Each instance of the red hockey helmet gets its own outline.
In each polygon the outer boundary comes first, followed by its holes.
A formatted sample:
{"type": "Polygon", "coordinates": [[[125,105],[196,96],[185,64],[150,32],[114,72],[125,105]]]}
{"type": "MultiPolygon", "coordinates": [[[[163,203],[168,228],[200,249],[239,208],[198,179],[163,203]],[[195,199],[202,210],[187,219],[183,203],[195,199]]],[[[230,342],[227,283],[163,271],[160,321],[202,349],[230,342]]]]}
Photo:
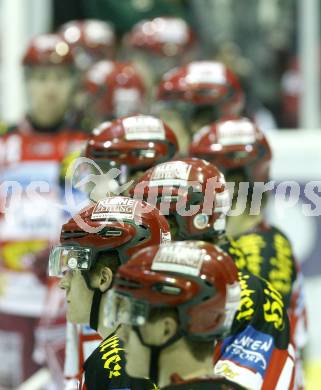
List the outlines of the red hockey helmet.
{"type": "Polygon", "coordinates": [[[63,38],[56,34],[41,34],[32,39],[25,53],[22,61],[24,65],[73,65],[73,58],[70,46],[68,44],[63,38]]]}
{"type": "Polygon", "coordinates": [[[119,166],[123,165],[127,166],[130,172],[149,168],[158,163],[169,160],[174,156],[178,149],[178,144],[175,134],[169,126],[161,120],[153,116],[137,114],[117,119],[111,122],[105,122],[92,132],[87,143],[85,154],[86,157],[95,160],[98,164],[107,165],[115,165],[119,166]]]}
{"type": "Polygon", "coordinates": [[[114,30],[111,24],[101,20],[90,19],[86,20],[76,20],[65,23],[60,27],[59,32],[70,45],[74,54],[76,63],[80,69],[85,69],[95,61],[108,58],[113,58],[115,50],[115,35],[114,30]]]}
{"type": "Polygon", "coordinates": [[[195,36],[192,30],[183,19],[174,17],[158,17],[151,20],[143,20],[136,24],[129,33],[125,36],[124,41],[125,46],[141,49],[152,53],[161,56],[171,57],[183,54],[187,50],[192,46],[195,40],[195,36]]]}
{"type": "Polygon", "coordinates": [[[244,96],[237,78],[232,71],[227,68],[223,63],[214,61],[197,61],[171,70],[164,75],[159,85],[157,95],[158,99],[164,101],[179,101],[191,104],[195,106],[200,106],[205,105],[214,107],[218,110],[217,114],[221,116],[226,115],[235,115],[240,114],[244,106],[244,96]]]}
{"type": "Polygon", "coordinates": [[[212,238],[223,233],[225,229],[226,215],[229,209],[230,203],[230,198],[223,174],[214,166],[204,160],[193,158],[186,158],[169,161],[158,165],[148,170],[137,182],[136,186],[131,189],[131,193],[135,198],[147,200],[152,204],[156,204],[163,214],[175,217],[178,227],[177,236],[182,239],[207,238],[212,238]]]}
{"type": "Polygon", "coordinates": [[[169,226],[165,218],[161,216],[158,210],[145,202],[140,202],[127,197],[117,196],[103,199],[92,206],[81,211],[61,227],[60,245],[55,247],[52,251],[49,258],[49,276],[62,276],[64,269],[79,269],[83,271],[89,271],[95,263],[99,254],[111,251],[117,251],[120,263],[125,263],[134,252],[148,246],[170,240],[169,226]]]}
{"type": "Polygon", "coordinates": [[[103,60],[96,63],[86,72],[84,80],[84,87],[87,93],[93,97],[96,109],[100,115],[107,119],[114,118],[119,116],[128,115],[135,112],[142,111],[144,104],[145,92],[145,88],[143,80],[139,73],[131,63],[123,63],[103,60]]]}
{"type": "Polygon", "coordinates": [[[214,164],[226,174],[231,170],[242,169],[245,173],[248,181],[255,182],[263,181],[266,182],[269,180],[269,171],[272,154],[269,144],[263,132],[250,120],[244,117],[220,120],[205,127],[195,134],[194,138],[189,151],[190,156],[202,158],[214,164]]]}
{"type": "Polygon", "coordinates": [[[212,244],[199,241],[190,241],[188,242],[173,242],[163,245],[155,245],[135,253],[127,263],[119,268],[115,280],[114,289],[110,293],[107,304],[108,320],[114,320],[114,323],[125,323],[135,326],[141,326],[147,321],[151,308],[176,308],[178,312],[180,332],[185,336],[191,339],[203,341],[211,341],[229,331],[240,302],[240,287],[237,268],[230,256],[218,247],[212,244]]]}

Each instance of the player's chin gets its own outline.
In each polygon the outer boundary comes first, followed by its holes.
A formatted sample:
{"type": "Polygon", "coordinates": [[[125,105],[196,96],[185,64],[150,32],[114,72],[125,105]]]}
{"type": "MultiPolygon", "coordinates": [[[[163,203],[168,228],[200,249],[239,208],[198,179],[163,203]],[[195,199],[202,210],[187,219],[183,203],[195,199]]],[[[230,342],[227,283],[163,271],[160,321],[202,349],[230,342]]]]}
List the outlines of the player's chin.
{"type": "MultiPolygon", "coordinates": [[[[136,364],[138,363],[136,361],[133,365],[130,358],[130,354],[126,353],[126,372],[130,377],[137,378],[141,378],[148,377],[148,372],[146,373],[142,367],[136,364]]],[[[136,359],[137,361],[137,357],[136,355],[136,359]]]]}
{"type": "Polygon", "coordinates": [[[85,324],[87,323],[87,319],[80,315],[79,311],[75,310],[69,306],[67,306],[66,318],[68,322],[75,324],[85,324]]]}

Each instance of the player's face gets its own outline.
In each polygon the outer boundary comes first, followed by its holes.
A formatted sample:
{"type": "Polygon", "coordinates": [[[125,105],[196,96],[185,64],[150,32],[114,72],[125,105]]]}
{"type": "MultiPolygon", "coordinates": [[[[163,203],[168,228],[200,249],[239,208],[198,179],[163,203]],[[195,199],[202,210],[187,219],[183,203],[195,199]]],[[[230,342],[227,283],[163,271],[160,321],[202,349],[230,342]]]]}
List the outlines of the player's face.
{"type": "Polygon", "coordinates": [[[211,108],[204,108],[200,107],[202,108],[195,109],[195,111],[190,122],[190,127],[192,134],[194,134],[200,130],[203,127],[209,124],[213,121],[213,109],[211,108]]]}
{"type": "Polygon", "coordinates": [[[60,287],[65,290],[66,294],[67,310],[66,316],[68,321],[77,324],[88,324],[93,296],[93,292],[90,290],[88,288],[84,278],[79,270],[70,271],[70,270],[66,271],[60,283],[60,287]]]}
{"type": "Polygon", "coordinates": [[[29,115],[37,122],[44,126],[50,126],[62,119],[67,109],[71,102],[71,96],[74,86],[74,78],[71,69],[66,66],[53,66],[35,66],[27,70],[26,76],[26,87],[27,91],[29,108],[28,109],[29,115]]]}
{"type": "Polygon", "coordinates": [[[169,221],[171,235],[173,239],[174,240],[178,240],[179,231],[179,227],[174,216],[172,215],[168,217],[167,218],[168,223],[169,221]]]}
{"type": "Polygon", "coordinates": [[[138,71],[141,76],[142,76],[144,83],[148,90],[149,90],[153,89],[155,80],[155,69],[153,68],[149,57],[147,56],[142,52],[138,51],[138,52],[134,50],[135,51],[131,51],[131,55],[130,60],[138,71]]]}
{"type": "Polygon", "coordinates": [[[189,132],[186,127],[184,120],[181,114],[176,110],[168,108],[164,108],[158,113],[159,117],[165,121],[174,131],[178,141],[179,145],[179,150],[181,154],[186,155],[188,151],[188,148],[191,142],[191,137],[189,132]]]}
{"type": "MultiPolygon", "coordinates": [[[[120,335],[124,342],[126,353],[126,371],[130,377],[148,377],[151,357],[151,349],[142,344],[137,333],[131,326],[123,325],[120,335]]],[[[139,327],[140,334],[145,343],[149,345],[159,345],[165,342],[162,340],[163,326],[162,321],[158,321],[154,322],[147,322],[142,326],[139,327]]]]}
{"type": "Polygon", "coordinates": [[[226,180],[228,183],[232,183],[231,186],[233,185],[233,190],[232,203],[234,207],[236,202],[238,198],[239,197],[247,197],[247,194],[242,194],[242,193],[239,189],[240,183],[245,183],[248,181],[245,175],[240,172],[228,172],[225,174],[226,180]]]}
{"type": "Polygon", "coordinates": [[[136,377],[148,377],[149,375],[150,353],[150,349],[142,344],[137,334],[131,326],[125,325],[121,325],[120,336],[124,342],[126,357],[126,371],[129,376],[136,377]]]}

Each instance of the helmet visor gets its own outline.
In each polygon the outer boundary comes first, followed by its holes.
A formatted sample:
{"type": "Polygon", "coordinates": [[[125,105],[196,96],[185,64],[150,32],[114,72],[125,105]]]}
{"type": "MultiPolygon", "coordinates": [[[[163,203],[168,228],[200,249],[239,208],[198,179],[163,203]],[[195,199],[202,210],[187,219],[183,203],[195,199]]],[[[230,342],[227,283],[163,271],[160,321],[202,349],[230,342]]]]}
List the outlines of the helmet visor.
{"type": "Polygon", "coordinates": [[[141,326],[145,324],[148,318],[149,310],[149,306],[146,302],[139,301],[130,297],[117,292],[113,289],[108,291],[105,309],[104,325],[109,328],[113,328],[121,324],[133,326],[141,326]]]}
{"type": "Polygon", "coordinates": [[[87,248],[74,246],[55,246],[52,250],[49,256],[49,268],[48,272],[50,277],[63,277],[64,273],[69,270],[73,270],[77,269],[87,271],[91,268],[93,256],[93,251],[91,248],[87,248]]]}

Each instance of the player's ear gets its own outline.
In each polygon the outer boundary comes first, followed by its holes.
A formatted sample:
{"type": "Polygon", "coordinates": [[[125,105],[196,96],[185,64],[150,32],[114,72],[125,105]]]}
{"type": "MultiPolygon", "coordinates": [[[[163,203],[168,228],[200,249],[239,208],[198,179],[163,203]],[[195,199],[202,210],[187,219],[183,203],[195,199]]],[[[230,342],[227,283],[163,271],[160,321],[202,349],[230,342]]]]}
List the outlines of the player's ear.
{"type": "Polygon", "coordinates": [[[165,317],[161,319],[162,324],[161,343],[162,344],[166,343],[169,340],[177,333],[178,324],[176,320],[171,316],[165,316],[165,317]]]}
{"type": "Polygon", "coordinates": [[[113,274],[110,268],[105,266],[100,270],[99,277],[98,286],[99,290],[103,293],[107,291],[110,287],[112,283],[113,278],[113,274]]]}

